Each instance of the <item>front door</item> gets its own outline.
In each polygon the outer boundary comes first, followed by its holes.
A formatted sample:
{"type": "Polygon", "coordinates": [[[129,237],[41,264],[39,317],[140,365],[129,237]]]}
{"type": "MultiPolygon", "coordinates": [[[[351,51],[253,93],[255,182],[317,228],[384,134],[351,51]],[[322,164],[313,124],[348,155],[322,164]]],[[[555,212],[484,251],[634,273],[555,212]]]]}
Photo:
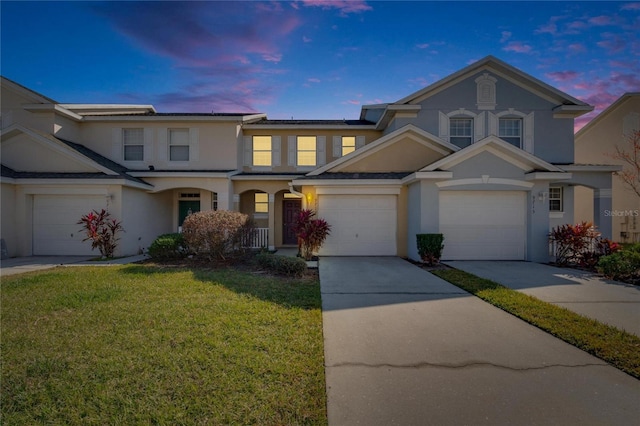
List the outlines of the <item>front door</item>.
{"type": "Polygon", "coordinates": [[[301,209],[301,201],[298,199],[286,199],[283,203],[283,244],[297,244],[297,238],[295,233],[293,230],[295,222],[298,216],[301,209]]]}
{"type": "Polygon", "coordinates": [[[179,200],[179,221],[178,226],[182,226],[185,219],[189,214],[195,213],[200,211],[200,201],[188,200],[179,200]]]}

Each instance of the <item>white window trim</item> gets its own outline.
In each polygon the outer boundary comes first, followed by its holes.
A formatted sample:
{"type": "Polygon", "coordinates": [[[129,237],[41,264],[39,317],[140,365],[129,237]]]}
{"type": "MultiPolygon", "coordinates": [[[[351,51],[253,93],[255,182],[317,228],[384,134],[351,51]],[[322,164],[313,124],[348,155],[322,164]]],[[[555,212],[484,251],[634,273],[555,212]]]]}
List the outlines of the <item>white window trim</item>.
{"type": "Polygon", "coordinates": [[[261,134],[261,135],[244,136],[244,166],[249,167],[255,171],[272,171],[274,167],[279,167],[281,164],[281,136],[261,134]],[[253,165],[253,138],[256,136],[271,136],[271,166],[253,165]]]}
{"type": "Polygon", "coordinates": [[[447,113],[439,112],[439,137],[450,143],[450,118],[473,118],[472,144],[479,141],[485,137],[485,128],[484,124],[485,120],[485,112],[483,112],[476,114],[463,108],[447,113]]]}
{"type": "Polygon", "coordinates": [[[146,137],[147,136],[144,128],[136,127],[130,128],[121,128],[122,152],[122,160],[127,163],[143,163],[147,155],[145,151],[147,147],[145,143],[146,137]],[[125,144],[125,132],[129,130],[142,130],[142,139],[140,143],[132,144],[125,144]],[[142,160],[126,160],[126,146],[142,146],[142,160]]]}
{"type": "Polygon", "coordinates": [[[326,164],[326,136],[310,135],[293,135],[288,137],[288,165],[295,167],[297,171],[311,171],[326,164]],[[297,147],[298,137],[304,137],[306,136],[311,136],[316,138],[316,164],[312,166],[304,166],[298,165],[297,158],[298,151],[297,147]]]}
{"type": "Polygon", "coordinates": [[[562,186],[550,186],[549,189],[549,209],[550,213],[564,213],[564,190],[562,186]],[[560,210],[551,210],[551,199],[556,200],[560,200],[560,210]],[[551,190],[552,188],[556,189],[556,188],[560,190],[560,197],[558,198],[552,198],[551,196],[551,190]]]}
{"type": "Polygon", "coordinates": [[[496,85],[497,79],[491,76],[487,73],[484,73],[483,75],[475,79],[477,87],[477,108],[480,110],[494,110],[496,106],[496,85]],[[488,88],[489,92],[488,96],[485,97],[483,94],[483,88],[488,88]]]}
{"type": "Polygon", "coordinates": [[[528,114],[518,111],[513,108],[509,108],[508,110],[500,112],[496,114],[489,112],[489,134],[499,137],[498,132],[500,118],[510,118],[507,116],[510,116],[522,119],[521,149],[531,154],[534,154],[534,111],[528,114]]]}

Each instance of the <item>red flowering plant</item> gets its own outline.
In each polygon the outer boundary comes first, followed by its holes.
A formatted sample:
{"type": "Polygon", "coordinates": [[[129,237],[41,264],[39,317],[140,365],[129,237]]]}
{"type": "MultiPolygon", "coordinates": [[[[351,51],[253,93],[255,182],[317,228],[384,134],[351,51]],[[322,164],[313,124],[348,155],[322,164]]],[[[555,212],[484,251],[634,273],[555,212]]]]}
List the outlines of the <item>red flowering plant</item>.
{"type": "Polygon", "coordinates": [[[330,233],[331,227],[324,219],[318,218],[313,219],[316,214],[313,210],[305,209],[300,211],[295,223],[293,229],[297,236],[299,256],[303,257],[306,260],[311,260],[314,252],[320,248],[330,233]]]}
{"type": "Polygon", "coordinates": [[[549,236],[551,241],[555,246],[555,250],[556,264],[562,266],[573,265],[593,269],[598,262],[600,257],[611,254],[619,250],[619,245],[605,238],[601,238],[601,234],[592,222],[582,222],[574,225],[566,224],[553,228],[549,236]]]}
{"type": "Polygon", "coordinates": [[[111,218],[109,212],[103,209],[99,212],[94,210],[81,218],[76,224],[83,225],[82,231],[87,235],[82,241],[91,241],[93,251],[98,248],[103,258],[112,258],[119,239],[116,235],[120,232],[124,232],[121,222],[111,218]]]}

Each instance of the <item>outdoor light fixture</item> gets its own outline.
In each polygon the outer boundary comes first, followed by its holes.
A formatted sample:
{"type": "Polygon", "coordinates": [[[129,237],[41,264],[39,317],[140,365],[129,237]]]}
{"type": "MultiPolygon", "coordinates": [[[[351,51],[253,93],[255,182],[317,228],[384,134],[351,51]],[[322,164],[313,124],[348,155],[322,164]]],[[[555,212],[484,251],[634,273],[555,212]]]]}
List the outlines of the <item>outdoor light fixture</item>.
{"type": "Polygon", "coordinates": [[[310,204],[312,200],[312,195],[311,193],[307,193],[307,200],[310,204]]]}
{"type": "Polygon", "coordinates": [[[538,199],[541,201],[545,201],[545,200],[548,196],[548,192],[542,192],[542,191],[538,193],[538,199]]]}

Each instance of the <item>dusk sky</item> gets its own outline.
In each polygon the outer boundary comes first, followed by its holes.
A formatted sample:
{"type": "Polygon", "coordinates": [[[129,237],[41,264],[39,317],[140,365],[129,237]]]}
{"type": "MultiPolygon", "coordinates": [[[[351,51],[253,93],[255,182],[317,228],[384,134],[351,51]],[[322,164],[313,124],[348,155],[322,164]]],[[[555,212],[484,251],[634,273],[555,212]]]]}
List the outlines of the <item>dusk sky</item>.
{"type": "MultiPolygon", "coordinates": [[[[357,119],[363,104],[394,102],[490,54],[596,107],[596,114],[626,92],[640,91],[640,2],[486,2],[319,0],[294,1],[182,2],[1,2],[1,74],[61,103],[124,103],[153,104],[159,112],[265,112],[269,118],[357,119]]],[[[593,117],[593,113],[578,120],[578,127],[593,117]]]]}

